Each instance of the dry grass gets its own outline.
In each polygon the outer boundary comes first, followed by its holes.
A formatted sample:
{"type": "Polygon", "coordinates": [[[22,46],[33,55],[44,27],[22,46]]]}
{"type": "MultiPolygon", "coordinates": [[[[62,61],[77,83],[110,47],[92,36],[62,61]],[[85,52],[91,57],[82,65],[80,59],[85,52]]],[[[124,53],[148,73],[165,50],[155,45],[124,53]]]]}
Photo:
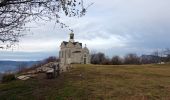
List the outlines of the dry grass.
{"type": "Polygon", "coordinates": [[[14,81],[10,83],[0,84],[0,99],[5,100],[62,100],[170,100],[170,65],[127,65],[117,66],[97,65],[76,65],[68,72],[64,73],[56,79],[50,80],[45,79],[43,74],[39,75],[37,78],[26,81],[14,81]]]}

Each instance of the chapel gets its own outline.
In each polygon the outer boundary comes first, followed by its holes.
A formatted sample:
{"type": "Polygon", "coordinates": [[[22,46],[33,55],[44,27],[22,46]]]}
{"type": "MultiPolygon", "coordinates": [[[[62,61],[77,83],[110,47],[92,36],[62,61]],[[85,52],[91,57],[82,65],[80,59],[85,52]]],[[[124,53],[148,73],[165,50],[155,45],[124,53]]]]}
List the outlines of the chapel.
{"type": "Polygon", "coordinates": [[[60,60],[60,64],[62,65],[73,64],[90,64],[90,54],[89,50],[85,44],[84,48],[82,45],[83,44],[77,41],[75,42],[74,38],[74,34],[73,32],[69,34],[69,41],[63,41],[60,46],[59,56],[60,60]]]}

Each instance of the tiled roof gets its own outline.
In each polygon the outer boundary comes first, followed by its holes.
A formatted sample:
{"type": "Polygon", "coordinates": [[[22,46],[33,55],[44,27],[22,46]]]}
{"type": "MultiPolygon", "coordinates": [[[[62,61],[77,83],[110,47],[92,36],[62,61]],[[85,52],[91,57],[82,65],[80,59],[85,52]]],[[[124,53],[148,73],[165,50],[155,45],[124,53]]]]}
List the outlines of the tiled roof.
{"type": "Polygon", "coordinates": [[[69,42],[63,41],[63,42],[66,46],[68,43],[69,42]]]}
{"type": "MultiPolygon", "coordinates": [[[[73,45],[77,45],[75,44],[79,43],[82,48],[82,43],[76,42],[73,42],[73,45]]],[[[69,42],[63,41],[64,45],[66,46],[68,43],[69,42]]]]}

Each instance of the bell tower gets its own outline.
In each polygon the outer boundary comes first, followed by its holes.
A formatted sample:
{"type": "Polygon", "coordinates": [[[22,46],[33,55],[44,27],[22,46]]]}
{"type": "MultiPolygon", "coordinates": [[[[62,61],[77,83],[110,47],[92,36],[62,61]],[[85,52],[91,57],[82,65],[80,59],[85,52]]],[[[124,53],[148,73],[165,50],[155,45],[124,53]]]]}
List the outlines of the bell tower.
{"type": "Polygon", "coordinates": [[[74,42],[74,33],[72,31],[70,34],[70,39],[69,40],[70,42],[74,42]]]}

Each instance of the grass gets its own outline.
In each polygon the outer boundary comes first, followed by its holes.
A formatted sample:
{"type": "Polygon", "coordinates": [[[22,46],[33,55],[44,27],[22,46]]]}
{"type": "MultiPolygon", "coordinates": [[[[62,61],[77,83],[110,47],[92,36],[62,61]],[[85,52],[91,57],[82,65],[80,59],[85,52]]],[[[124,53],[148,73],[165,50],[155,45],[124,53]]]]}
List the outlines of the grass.
{"type": "Polygon", "coordinates": [[[38,77],[26,81],[22,81],[18,80],[7,83],[0,84],[0,100],[170,100],[170,65],[119,65],[121,66],[115,65],[116,66],[111,65],[107,66],[108,65],[76,65],[69,71],[64,73],[56,79],[49,80],[45,79],[45,75],[43,74],[38,75],[38,77]]]}

